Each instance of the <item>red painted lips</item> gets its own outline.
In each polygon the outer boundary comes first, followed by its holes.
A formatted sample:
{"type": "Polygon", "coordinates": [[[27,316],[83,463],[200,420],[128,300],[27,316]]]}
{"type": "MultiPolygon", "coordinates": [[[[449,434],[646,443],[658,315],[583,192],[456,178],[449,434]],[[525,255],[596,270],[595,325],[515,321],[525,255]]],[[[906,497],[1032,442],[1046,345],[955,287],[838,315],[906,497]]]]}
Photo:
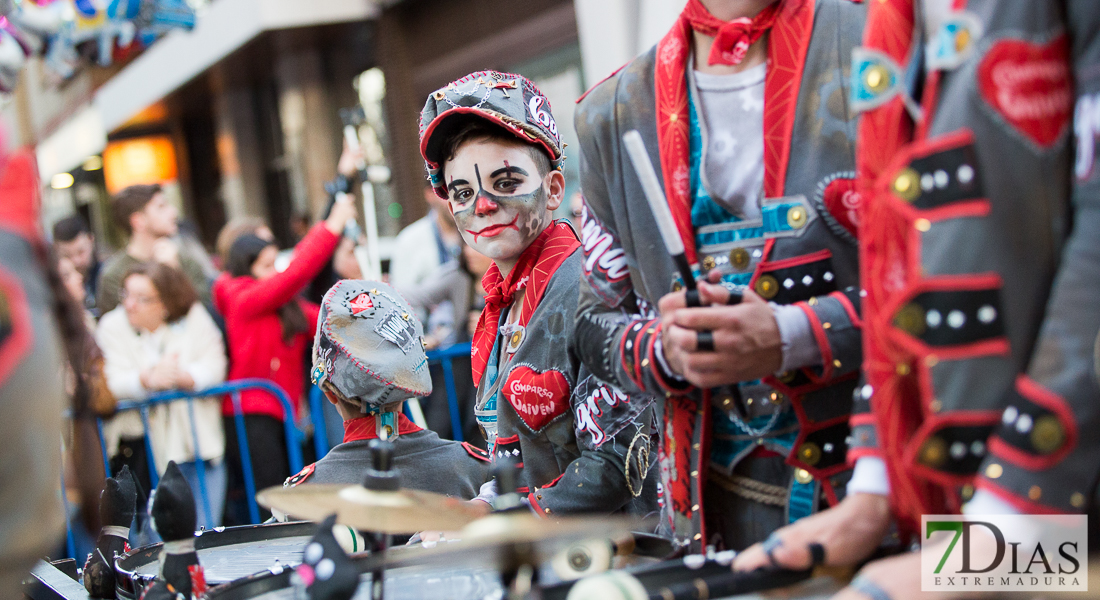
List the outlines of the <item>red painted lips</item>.
{"type": "Polygon", "coordinates": [[[475,243],[479,237],[495,237],[499,235],[509,228],[518,230],[516,223],[518,219],[518,215],[516,215],[510,223],[491,225],[478,231],[466,230],[469,233],[474,236],[475,243]]]}

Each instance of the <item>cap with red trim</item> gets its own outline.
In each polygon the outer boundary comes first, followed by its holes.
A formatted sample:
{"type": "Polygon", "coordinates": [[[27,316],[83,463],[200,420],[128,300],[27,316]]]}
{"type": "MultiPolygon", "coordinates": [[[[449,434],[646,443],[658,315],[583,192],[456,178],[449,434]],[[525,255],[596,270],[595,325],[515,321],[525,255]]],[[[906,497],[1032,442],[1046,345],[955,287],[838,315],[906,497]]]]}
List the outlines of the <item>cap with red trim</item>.
{"type": "Polygon", "coordinates": [[[560,170],[564,161],[562,141],[548,99],[531,81],[520,75],[490,71],[478,71],[455,81],[429,95],[420,117],[420,148],[427,167],[429,181],[438,196],[447,198],[446,189],[441,177],[440,166],[446,157],[442,156],[445,141],[471,119],[481,118],[497,124],[514,134],[522,141],[539,146],[550,157],[553,168],[560,170]]]}

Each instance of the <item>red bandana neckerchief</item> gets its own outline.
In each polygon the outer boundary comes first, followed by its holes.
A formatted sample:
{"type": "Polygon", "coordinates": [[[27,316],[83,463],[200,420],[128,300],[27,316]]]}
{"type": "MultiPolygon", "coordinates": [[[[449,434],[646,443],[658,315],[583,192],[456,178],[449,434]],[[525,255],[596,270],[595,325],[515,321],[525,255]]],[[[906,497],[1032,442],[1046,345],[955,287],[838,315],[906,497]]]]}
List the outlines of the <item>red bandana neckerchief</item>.
{"type": "MultiPolygon", "coordinates": [[[[344,422],[344,432],[343,443],[374,439],[378,438],[376,422],[378,415],[367,415],[344,422]]],[[[421,431],[420,427],[407,418],[401,411],[397,413],[398,426],[398,435],[404,435],[421,431]]]]}
{"type": "Polygon", "coordinates": [[[689,0],[682,13],[682,18],[687,20],[694,31],[715,38],[708,59],[709,65],[740,65],[749,47],[760,39],[773,25],[779,10],[779,1],[766,7],[753,18],[743,17],[726,22],[714,17],[703,5],[700,0],[689,0]]]}
{"type": "MultiPolygon", "coordinates": [[[[654,79],[660,165],[666,196],[690,263],[697,263],[694,230],[691,219],[689,117],[689,95],[685,77],[693,42],[692,31],[702,22],[697,13],[701,7],[696,0],[690,0],[676,23],[657,45],[654,79]]],[[[783,197],[795,114],[804,64],[813,28],[814,0],[778,0],[772,6],[775,14],[768,16],[762,11],[752,29],[766,30],[765,17],[772,22],[767,42],[767,72],[765,82],[764,128],[765,194],[770,198],[783,197]]],[[[710,393],[704,390],[702,402],[686,396],[672,396],[666,400],[660,455],[675,472],[665,477],[666,497],[671,509],[689,522],[698,519],[700,529],[692,547],[700,551],[705,539],[701,510],[709,443],[710,393]],[[702,427],[700,449],[692,450],[697,427],[702,427]],[[692,465],[692,452],[697,454],[700,464],[692,465]],[[691,470],[698,470],[700,477],[690,477],[691,470]]],[[[720,46],[716,38],[710,60],[720,46]]],[[[730,26],[725,36],[733,36],[735,27],[730,26]]],[[[770,253],[771,244],[767,244],[765,254],[770,253]]],[[[721,37],[723,24],[716,31],[721,37]]]]}
{"type": "MultiPolygon", "coordinates": [[[[689,96],[685,78],[692,47],[692,22],[687,14],[692,6],[690,2],[677,22],[657,45],[655,72],[655,87],[658,141],[662,176],[669,205],[686,248],[687,259],[692,263],[697,261],[691,217],[689,147],[689,96]]],[[[804,62],[812,31],[814,4],[813,0],[779,0],[774,4],[776,13],[767,43],[768,62],[765,85],[764,132],[765,160],[765,194],[773,198],[782,196],[790,152],[790,142],[804,62]]]]}
{"type": "Polygon", "coordinates": [[[471,353],[472,375],[475,386],[479,385],[497,336],[500,316],[504,308],[511,305],[517,291],[526,287],[528,291],[525,295],[518,324],[525,327],[538,304],[549,280],[560,264],[581,245],[572,227],[563,221],[551,223],[525,250],[506,278],[502,276],[496,264],[491,265],[481,281],[485,292],[485,304],[473,336],[471,353]]]}

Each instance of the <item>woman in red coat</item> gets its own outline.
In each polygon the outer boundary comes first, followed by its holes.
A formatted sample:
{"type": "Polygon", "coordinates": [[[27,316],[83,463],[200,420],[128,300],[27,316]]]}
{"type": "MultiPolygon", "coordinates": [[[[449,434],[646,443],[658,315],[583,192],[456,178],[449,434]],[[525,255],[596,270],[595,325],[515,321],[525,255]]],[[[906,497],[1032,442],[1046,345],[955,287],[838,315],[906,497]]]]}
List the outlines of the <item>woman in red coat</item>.
{"type": "MultiPolygon", "coordinates": [[[[305,285],[327,264],[338,244],[345,224],[357,214],[351,200],[342,200],[335,203],[327,219],[311,229],[295,248],[293,258],[285,271],[277,272],[274,265],[278,250],[271,241],[249,234],[239,237],[230,248],[227,272],[215,282],[212,293],[216,307],[225,319],[230,359],[228,381],[250,378],[267,378],[283,389],[297,413],[305,382],[305,355],[316,326],[318,306],[298,297],[305,285]]],[[[263,390],[249,390],[241,393],[241,406],[244,416],[256,490],[280,484],[290,475],[283,425],[284,410],[279,400],[263,390]]],[[[225,423],[229,477],[226,518],[227,525],[249,523],[245,510],[242,469],[231,398],[227,396],[221,408],[225,423]]]]}

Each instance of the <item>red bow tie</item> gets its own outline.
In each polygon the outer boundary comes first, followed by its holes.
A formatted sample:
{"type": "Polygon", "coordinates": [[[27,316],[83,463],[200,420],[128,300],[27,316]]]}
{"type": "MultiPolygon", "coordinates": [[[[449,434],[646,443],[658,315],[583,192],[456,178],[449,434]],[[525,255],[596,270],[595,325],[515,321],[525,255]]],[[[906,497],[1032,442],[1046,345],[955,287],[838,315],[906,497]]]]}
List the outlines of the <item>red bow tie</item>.
{"type": "Polygon", "coordinates": [[[715,38],[708,59],[708,64],[738,65],[743,60],[748,48],[773,26],[781,1],[777,1],[765,8],[753,18],[743,17],[726,22],[714,17],[702,4],[700,0],[689,0],[682,15],[690,24],[693,30],[715,38]]]}

